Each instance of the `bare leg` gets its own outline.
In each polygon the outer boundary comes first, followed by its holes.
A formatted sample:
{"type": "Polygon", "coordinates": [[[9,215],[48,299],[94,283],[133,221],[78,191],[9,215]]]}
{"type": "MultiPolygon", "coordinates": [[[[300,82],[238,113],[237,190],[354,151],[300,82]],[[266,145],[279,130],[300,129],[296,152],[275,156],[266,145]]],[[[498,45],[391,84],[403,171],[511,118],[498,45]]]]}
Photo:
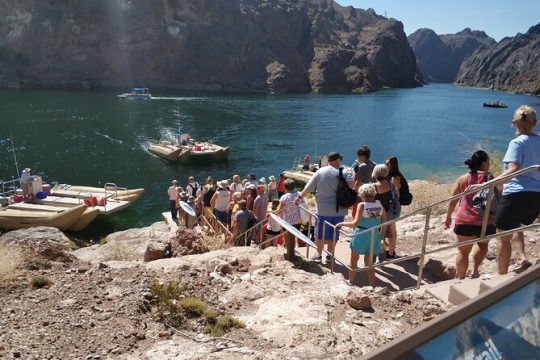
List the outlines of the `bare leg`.
{"type": "MultiPolygon", "coordinates": [[[[473,245],[464,245],[458,247],[458,252],[456,258],[456,274],[459,279],[463,279],[466,277],[469,261],[468,257],[473,245]]],[[[468,236],[456,235],[458,242],[462,242],[467,240],[471,240],[476,238],[476,236],[468,236]]]]}
{"type": "Polygon", "coordinates": [[[333,254],[334,252],[334,248],[335,244],[333,240],[328,240],[330,241],[325,241],[325,243],[327,246],[328,253],[329,252],[333,254]]]}
{"type": "Polygon", "coordinates": [[[511,255],[511,241],[512,235],[507,235],[497,238],[497,255],[498,271],[500,275],[507,274],[511,255]]]}
{"type": "Polygon", "coordinates": [[[392,223],[389,227],[389,244],[388,242],[389,247],[388,252],[391,256],[395,255],[395,251],[397,240],[397,232],[395,223],[392,223]]]}
{"type": "Polygon", "coordinates": [[[317,238],[316,243],[317,247],[317,251],[319,255],[322,255],[322,252],[324,248],[324,241],[322,240],[318,240],[317,238]]]}
{"type": "Polygon", "coordinates": [[[473,251],[473,270],[472,277],[475,278],[479,277],[479,267],[484,259],[487,253],[488,249],[488,242],[479,242],[473,251]]]}
{"type": "MultiPolygon", "coordinates": [[[[375,269],[368,269],[370,270],[366,270],[368,279],[368,284],[371,286],[375,287],[376,282],[375,269]]],[[[365,255],[364,258],[364,263],[366,267],[370,266],[372,264],[372,260],[369,255],[365,255]]]]}
{"type": "Polygon", "coordinates": [[[524,235],[522,231],[521,232],[515,233],[512,239],[513,244],[514,243],[518,260],[518,264],[525,264],[529,262],[525,253],[524,242],[524,235]]]}
{"type": "Polygon", "coordinates": [[[351,251],[350,263],[351,269],[349,272],[349,281],[351,285],[353,284],[357,273],[357,271],[355,271],[358,267],[359,254],[353,251],[351,251]]]}

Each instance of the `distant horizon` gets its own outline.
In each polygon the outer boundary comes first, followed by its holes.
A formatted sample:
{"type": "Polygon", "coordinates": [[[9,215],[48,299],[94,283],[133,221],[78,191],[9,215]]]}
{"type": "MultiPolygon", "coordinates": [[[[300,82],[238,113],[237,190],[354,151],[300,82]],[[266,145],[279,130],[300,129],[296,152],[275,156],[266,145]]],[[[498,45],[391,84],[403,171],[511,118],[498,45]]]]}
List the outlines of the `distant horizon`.
{"type": "Polygon", "coordinates": [[[334,0],[342,6],[351,6],[365,10],[372,8],[379,15],[398,20],[402,22],[407,36],[422,28],[430,28],[440,35],[457,33],[467,28],[474,30],[484,31],[488,36],[498,41],[506,37],[513,37],[520,33],[525,34],[531,27],[540,23],[540,0],[521,0],[519,4],[503,0],[478,0],[473,2],[464,0],[458,0],[442,3],[426,0],[412,0],[405,2],[394,0],[334,0]]]}

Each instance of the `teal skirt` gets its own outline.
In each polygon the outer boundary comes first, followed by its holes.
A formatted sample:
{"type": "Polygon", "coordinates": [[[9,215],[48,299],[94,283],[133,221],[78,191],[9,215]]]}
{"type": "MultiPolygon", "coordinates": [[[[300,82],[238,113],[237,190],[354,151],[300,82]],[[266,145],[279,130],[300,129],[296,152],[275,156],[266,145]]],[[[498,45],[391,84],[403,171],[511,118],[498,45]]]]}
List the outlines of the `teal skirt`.
{"type": "MultiPolygon", "coordinates": [[[[370,255],[370,245],[372,232],[369,231],[361,235],[356,235],[359,233],[373,226],[381,224],[380,219],[368,219],[362,218],[361,222],[361,226],[354,228],[354,234],[351,240],[350,245],[351,250],[359,254],[366,255],[370,255]],[[363,226],[369,224],[370,226],[363,226]]],[[[375,235],[373,249],[373,255],[377,255],[380,253],[381,249],[380,228],[374,231],[375,235]]]]}

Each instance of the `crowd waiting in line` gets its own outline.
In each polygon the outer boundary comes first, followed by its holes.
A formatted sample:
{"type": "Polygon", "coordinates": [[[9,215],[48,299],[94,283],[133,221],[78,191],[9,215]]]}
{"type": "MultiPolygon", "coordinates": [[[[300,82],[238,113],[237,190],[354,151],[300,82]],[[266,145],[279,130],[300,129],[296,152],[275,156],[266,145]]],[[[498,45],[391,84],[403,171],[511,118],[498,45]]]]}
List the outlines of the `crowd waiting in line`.
{"type": "MultiPolygon", "coordinates": [[[[354,229],[350,244],[351,252],[349,282],[354,281],[360,255],[364,255],[364,262],[367,268],[375,260],[369,255],[383,253],[387,259],[396,257],[397,232],[395,222],[376,231],[376,240],[371,254],[371,234],[365,230],[399,217],[401,213],[401,206],[411,204],[412,198],[407,182],[399,169],[398,160],[395,156],[388,157],[384,164],[377,164],[370,160],[371,152],[368,146],[364,145],[357,150],[357,158],[350,168],[342,166],[343,156],[337,152],[327,154],[327,164],[316,170],[302,191],[296,191],[294,180],[285,179],[282,173],[278,181],[271,175],[267,184],[265,177],[258,181],[253,173],[241,181],[239,175],[234,175],[231,182],[224,180],[217,182],[210,176],[203,187],[190,177],[185,188],[179,187],[175,179],[168,191],[171,207],[171,216],[175,220],[186,216],[179,205],[180,200],[192,206],[197,216],[208,210],[235,235],[241,234],[258,220],[266,219],[269,213],[279,214],[286,222],[300,230],[306,222],[300,207],[305,207],[304,197],[311,193],[315,194],[317,222],[305,224],[307,228],[314,224],[314,237],[317,247],[317,253],[311,260],[321,263],[325,244],[329,253],[334,253],[335,242],[339,240],[339,228],[350,227],[354,229]],[[340,205],[336,200],[341,177],[348,187],[358,192],[359,198],[352,208],[352,219],[344,221],[350,207],[340,205]],[[334,226],[324,226],[325,222],[334,226]]],[[[512,229],[532,223],[540,213],[540,171],[515,177],[498,186],[501,196],[497,212],[490,216],[486,234],[512,229]]],[[[540,164],[540,139],[534,131],[537,121],[535,109],[528,106],[520,106],[516,111],[512,120],[517,137],[511,141],[503,161],[504,171],[499,177],[506,176],[528,166],[540,164]]],[[[458,208],[454,221],[454,231],[459,242],[480,237],[482,225],[483,214],[473,203],[474,193],[449,203],[445,224],[447,228],[451,225],[454,209],[458,208]]],[[[465,163],[470,171],[458,179],[451,190],[453,195],[480,186],[494,177],[489,172],[489,156],[483,151],[477,151],[465,163]]],[[[498,237],[497,256],[499,274],[507,273],[510,260],[512,235],[498,237]]],[[[459,246],[456,262],[457,276],[464,279],[468,266],[468,257],[473,245],[459,246]]],[[[264,229],[258,226],[256,240],[263,234],[274,238],[282,232],[280,224],[270,218],[264,229]]],[[[474,252],[473,277],[479,275],[478,269],[487,252],[487,242],[480,242],[474,252]]],[[[287,258],[294,263],[300,260],[295,254],[295,239],[293,234],[286,232],[284,241],[287,249],[287,258]]],[[[372,269],[368,274],[369,285],[375,285],[375,273],[372,269]]],[[[523,250],[520,262],[527,265],[528,261],[523,250]]],[[[523,249],[523,234],[517,235],[523,249]]],[[[190,226],[194,223],[187,219],[186,224],[190,226]]],[[[325,261],[332,261],[330,254],[325,261]]]]}

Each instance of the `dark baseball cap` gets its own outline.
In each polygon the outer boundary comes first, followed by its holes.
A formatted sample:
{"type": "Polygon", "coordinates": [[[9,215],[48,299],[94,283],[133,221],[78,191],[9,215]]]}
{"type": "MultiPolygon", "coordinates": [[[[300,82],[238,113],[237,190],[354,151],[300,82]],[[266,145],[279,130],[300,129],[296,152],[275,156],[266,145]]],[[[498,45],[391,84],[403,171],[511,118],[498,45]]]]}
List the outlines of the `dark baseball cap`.
{"type": "Polygon", "coordinates": [[[328,157],[328,161],[334,161],[338,159],[342,160],[343,158],[343,157],[340,153],[333,151],[329,153],[328,152],[327,159],[328,157]]]}

